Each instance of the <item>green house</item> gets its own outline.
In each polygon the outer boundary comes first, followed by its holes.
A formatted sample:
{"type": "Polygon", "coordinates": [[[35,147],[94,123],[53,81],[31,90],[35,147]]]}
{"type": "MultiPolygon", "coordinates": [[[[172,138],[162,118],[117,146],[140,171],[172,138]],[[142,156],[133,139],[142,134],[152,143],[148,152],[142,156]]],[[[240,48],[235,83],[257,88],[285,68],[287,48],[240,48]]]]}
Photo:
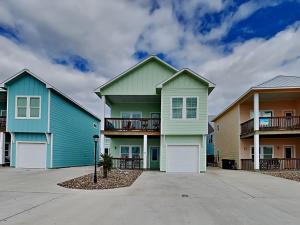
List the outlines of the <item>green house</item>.
{"type": "Polygon", "coordinates": [[[132,167],[141,167],[145,169],[155,169],[168,172],[205,172],[206,168],[206,141],[208,116],[207,113],[207,102],[208,96],[214,88],[215,84],[189,69],[178,70],[172,66],[155,56],[151,56],[96,89],[95,93],[102,99],[102,104],[103,115],[105,115],[105,108],[110,107],[110,116],[103,118],[104,123],[101,123],[101,152],[105,153],[105,147],[104,142],[105,138],[110,138],[110,143],[109,152],[114,158],[114,166],[123,168],[132,167]]]}

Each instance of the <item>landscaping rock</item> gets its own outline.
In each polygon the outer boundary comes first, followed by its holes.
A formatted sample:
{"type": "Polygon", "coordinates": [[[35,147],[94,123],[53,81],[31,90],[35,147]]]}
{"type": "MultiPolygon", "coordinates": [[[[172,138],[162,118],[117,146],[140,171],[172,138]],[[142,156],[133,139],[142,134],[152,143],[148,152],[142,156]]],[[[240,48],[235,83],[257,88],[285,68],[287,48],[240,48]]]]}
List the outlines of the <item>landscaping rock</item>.
{"type": "Polygon", "coordinates": [[[285,170],[283,171],[266,171],[261,173],[269,175],[273,176],[278,177],[279,177],[292,180],[300,182],[300,171],[289,171],[285,170]]]}
{"type": "Polygon", "coordinates": [[[98,182],[95,185],[93,182],[93,173],[72,179],[58,184],[58,185],[66,188],[77,189],[84,189],[88,190],[97,189],[110,189],[130,186],[139,177],[142,172],[142,170],[113,170],[108,173],[108,177],[103,179],[102,174],[103,173],[98,172],[97,175],[98,182]]]}

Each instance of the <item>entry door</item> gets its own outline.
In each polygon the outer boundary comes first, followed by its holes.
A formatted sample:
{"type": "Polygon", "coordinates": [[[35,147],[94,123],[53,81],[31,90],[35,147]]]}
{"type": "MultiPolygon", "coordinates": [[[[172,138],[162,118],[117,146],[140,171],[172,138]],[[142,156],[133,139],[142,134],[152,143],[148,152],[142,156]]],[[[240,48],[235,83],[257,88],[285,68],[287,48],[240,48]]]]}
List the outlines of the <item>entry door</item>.
{"type": "Polygon", "coordinates": [[[150,147],[150,169],[159,169],[160,167],[160,148],[158,147],[150,147]]]}
{"type": "Polygon", "coordinates": [[[285,156],[284,154],[285,158],[291,159],[289,158],[294,158],[294,150],[292,146],[287,146],[284,148],[285,154],[284,152],[285,156]]]}

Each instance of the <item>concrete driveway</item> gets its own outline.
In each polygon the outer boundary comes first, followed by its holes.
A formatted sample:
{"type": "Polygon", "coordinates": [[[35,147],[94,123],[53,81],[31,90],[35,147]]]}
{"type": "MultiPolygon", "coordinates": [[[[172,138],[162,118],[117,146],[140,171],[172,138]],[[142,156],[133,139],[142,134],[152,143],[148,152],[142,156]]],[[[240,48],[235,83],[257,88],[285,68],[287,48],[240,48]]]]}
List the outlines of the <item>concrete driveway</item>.
{"type": "Polygon", "coordinates": [[[195,224],[250,225],[254,224],[265,225],[299,224],[300,218],[300,183],[256,173],[240,171],[229,171],[217,169],[211,169],[205,174],[194,175],[174,174],[169,174],[157,172],[144,172],[131,187],[122,189],[94,191],[71,190],[56,186],[57,182],[88,173],[93,168],[71,168],[45,171],[41,170],[21,170],[6,168],[0,168],[0,224],[28,224],[32,225],[63,224],[103,224],[107,225],[126,224],[134,225],[183,224],[195,224]]]}

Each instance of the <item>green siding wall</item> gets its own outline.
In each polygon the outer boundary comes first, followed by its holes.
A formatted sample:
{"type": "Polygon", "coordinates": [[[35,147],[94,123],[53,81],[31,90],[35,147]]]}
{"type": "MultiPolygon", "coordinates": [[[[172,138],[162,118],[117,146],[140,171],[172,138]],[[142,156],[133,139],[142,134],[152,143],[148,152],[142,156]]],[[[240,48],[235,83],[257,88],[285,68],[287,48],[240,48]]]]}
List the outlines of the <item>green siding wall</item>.
{"type": "Polygon", "coordinates": [[[48,90],[44,84],[35,78],[30,75],[24,75],[7,86],[8,92],[8,113],[7,118],[8,122],[8,132],[47,132],[48,120],[48,90]],[[41,96],[41,119],[15,119],[15,101],[17,95],[26,96],[41,96]]]}
{"type": "Polygon", "coordinates": [[[73,104],[67,101],[59,95],[52,91],[51,92],[51,105],[50,109],[51,113],[50,126],[50,132],[53,133],[53,167],[61,167],[76,166],[89,165],[93,164],[94,156],[94,146],[93,135],[98,134],[99,136],[100,122],[73,104]],[[95,122],[96,127],[92,126],[95,122]]]}
{"type": "MultiPolygon", "coordinates": [[[[33,142],[47,142],[46,135],[43,133],[15,133],[15,139],[13,143],[12,142],[11,155],[11,166],[14,167],[16,166],[16,142],[28,141],[33,142]]],[[[47,168],[50,168],[51,164],[51,150],[50,139],[47,145],[47,168]]]]}
{"type": "Polygon", "coordinates": [[[140,66],[134,70],[130,72],[123,77],[102,89],[101,92],[102,95],[156,95],[156,85],[160,83],[168,78],[176,72],[173,70],[154,59],[153,59],[140,66]]]}
{"type": "Polygon", "coordinates": [[[164,137],[162,137],[161,144],[160,164],[160,170],[162,171],[166,171],[166,147],[167,145],[176,144],[180,144],[184,145],[185,144],[194,145],[199,145],[201,146],[200,151],[200,161],[199,159],[200,165],[200,172],[202,172],[206,171],[206,141],[203,142],[203,138],[205,138],[201,135],[192,135],[188,136],[178,135],[170,136],[172,135],[167,135],[164,137]]]}
{"type": "Polygon", "coordinates": [[[161,116],[162,120],[162,134],[169,135],[186,135],[203,134],[207,134],[207,107],[208,89],[207,85],[196,79],[186,74],[182,74],[172,80],[163,87],[162,92],[162,107],[163,107],[161,116]],[[171,119],[171,98],[178,96],[198,96],[198,119],[171,119]]]}
{"type": "Polygon", "coordinates": [[[149,114],[152,112],[160,112],[160,103],[123,103],[125,104],[120,103],[118,104],[114,104],[111,108],[111,116],[116,118],[120,118],[121,116],[121,112],[142,112],[142,117],[148,117],[152,116],[149,114]]]}

